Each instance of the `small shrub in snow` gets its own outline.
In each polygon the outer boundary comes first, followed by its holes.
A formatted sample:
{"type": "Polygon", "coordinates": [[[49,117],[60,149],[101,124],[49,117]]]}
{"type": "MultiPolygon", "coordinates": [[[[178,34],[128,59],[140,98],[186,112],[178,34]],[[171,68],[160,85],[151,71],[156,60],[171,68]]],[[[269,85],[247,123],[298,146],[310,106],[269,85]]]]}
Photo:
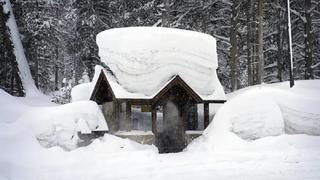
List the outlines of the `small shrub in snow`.
{"type": "Polygon", "coordinates": [[[52,100],[51,101],[58,104],[63,104],[70,103],[71,101],[71,93],[72,85],[71,87],[72,81],[68,81],[68,84],[66,78],[64,78],[63,81],[63,87],[58,91],[54,93],[53,94],[52,100]]]}

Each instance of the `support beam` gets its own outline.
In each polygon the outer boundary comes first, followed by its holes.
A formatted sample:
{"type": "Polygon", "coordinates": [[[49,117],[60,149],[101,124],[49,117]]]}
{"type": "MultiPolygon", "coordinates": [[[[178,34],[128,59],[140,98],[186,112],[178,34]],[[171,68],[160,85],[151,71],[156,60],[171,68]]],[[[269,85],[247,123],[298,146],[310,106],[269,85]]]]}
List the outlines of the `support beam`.
{"type": "Polygon", "coordinates": [[[198,128],[198,109],[197,104],[192,104],[191,107],[191,117],[192,119],[191,130],[197,130],[198,128]]]}
{"type": "Polygon", "coordinates": [[[128,100],[126,103],[126,129],[127,131],[131,131],[133,128],[132,115],[131,108],[131,104],[128,100]]]}
{"type": "Polygon", "coordinates": [[[209,103],[204,103],[204,130],[209,124],[209,103]]]}
{"type": "Polygon", "coordinates": [[[184,132],[187,130],[188,130],[188,117],[189,105],[187,104],[183,106],[181,105],[183,107],[178,108],[180,112],[178,113],[181,115],[179,119],[179,123],[184,132]]]}
{"type": "Polygon", "coordinates": [[[118,101],[114,100],[116,101],[113,101],[113,113],[112,124],[109,125],[112,127],[108,127],[111,129],[109,130],[115,132],[119,130],[120,126],[120,112],[119,105],[118,101]]]}
{"type": "Polygon", "coordinates": [[[151,114],[152,112],[151,116],[152,114],[152,131],[155,135],[157,132],[157,114],[156,107],[152,107],[151,114]]]}

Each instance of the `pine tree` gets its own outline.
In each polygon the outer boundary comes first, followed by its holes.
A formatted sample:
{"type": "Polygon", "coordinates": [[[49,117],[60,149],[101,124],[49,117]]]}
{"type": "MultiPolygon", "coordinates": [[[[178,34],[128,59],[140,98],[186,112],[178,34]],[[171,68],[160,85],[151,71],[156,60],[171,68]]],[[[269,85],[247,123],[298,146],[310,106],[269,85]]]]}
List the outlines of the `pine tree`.
{"type": "MultiPolygon", "coordinates": [[[[101,0],[91,1],[85,0],[33,1],[13,0],[15,11],[18,21],[19,29],[22,35],[32,73],[39,87],[48,92],[61,88],[62,78],[72,79],[75,86],[81,78],[85,69],[91,79],[95,65],[101,63],[98,54],[98,49],[95,40],[97,34],[105,29],[133,26],[162,26],[185,29],[202,32],[212,35],[217,39],[217,49],[219,62],[218,75],[227,92],[262,82],[270,83],[289,80],[287,24],[285,2],[280,0],[261,0],[257,1],[251,0],[240,1],[222,0],[142,0],[131,1],[121,0],[101,0]]],[[[320,6],[318,1],[303,0],[305,1],[291,1],[294,67],[294,74],[296,79],[320,78],[320,51],[318,47],[320,43],[320,29],[319,25],[320,15],[320,6]]]]}
{"type": "Polygon", "coordinates": [[[89,78],[87,70],[85,69],[83,73],[82,72],[82,77],[81,78],[78,82],[79,84],[86,83],[90,82],[90,78],[89,78]]]}

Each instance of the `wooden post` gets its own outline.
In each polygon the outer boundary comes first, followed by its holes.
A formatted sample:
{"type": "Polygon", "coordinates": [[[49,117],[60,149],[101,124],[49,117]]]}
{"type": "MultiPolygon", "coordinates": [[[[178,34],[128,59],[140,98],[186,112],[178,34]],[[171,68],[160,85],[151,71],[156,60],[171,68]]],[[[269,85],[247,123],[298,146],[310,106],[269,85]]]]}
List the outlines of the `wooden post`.
{"type": "Polygon", "coordinates": [[[181,124],[181,127],[185,133],[186,130],[190,130],[188,126],[188,120],[189,120],[188,118],[189,104],[185,104],[187,105],[182,105],[180,106],[182,107],[178,108],[180,112],[179,113],[181,114],[181,118],[179,118],[180,123],[178,124],[181,124]]]}
{"type": "Polygon", "coordinates": [[[156,107],[152,107],[151,114],[152,112],[151,116],[152,114],[152,131],[155,135],[157,132],[157,114],[156,107]]]}
{"type": "Polygon", "coordinates": [[[130,102],[126,102],[126,129],[127,131],[131,131],[133,127],[132,116],[131,108],[131,104],[130,102]]]}
{"type": "Polygon", "coordinates": [[[119,104],[117,100],[114,100],[113,103],[113,112],[112,125],[111,125],[114,132],[119,130],[120,128],[120,113],[119,104]]]}
{"type": "Polygon", "coordinates": [[[204,130],[209,124],[209,103],[205,102],[204,105],[204,130]]]}

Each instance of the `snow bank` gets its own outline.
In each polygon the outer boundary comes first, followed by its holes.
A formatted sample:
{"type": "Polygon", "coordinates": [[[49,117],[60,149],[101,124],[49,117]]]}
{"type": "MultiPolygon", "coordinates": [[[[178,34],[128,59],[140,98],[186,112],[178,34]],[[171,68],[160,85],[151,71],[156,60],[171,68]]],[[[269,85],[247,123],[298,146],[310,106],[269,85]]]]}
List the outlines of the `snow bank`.
{"type": "Polygon", "coordinates": [[[246,140],[252,140],[259,139],[264,137],[273,136],[284,134],[297,134],[320,135],[320,109],[318,105],[320,102],[319,89],[320,91],[320,80],[314,80],[312,81],[298,81],[296,87],[289,89],[288,82],[268,85],[264,84],[243,89],[235,92],[229,95],[229,100],[219,109],[212,122],[199,139],[188,147],[188,149],[199,149],[199,147],[222,149],[236,147],[241,147],[247,144],[246,140]]]}
{"type": "Polygon", "coordinates": [[[223,89],[216,75],[217,64],[216,41],[212,36],[205,34],[191,31],[167,28],[151,27],[131,27],[129,28],[122,28],[107,30],[97,35],[97,43],[99,47],[99,55],[101,59],[111,70],[114,74],[118,83],[128,91],[143,94],[147,96],[153,95],[169,81],[174,75],[178,75],[190,85],[198,94],[204,98],[224,99],[225,98],[223,89]]]}
{"type": "Polygon", "coordinates": [[[105,134],[103,138],[99,139],[97,139],[88,147],[90,150],[103,152],[106,153],[113,153],[117,152],[117,153],[125,151],[145,151],[158,152],[157,148],[155,146],[151,145],[146,145],[140,144],[134,141],[127,139],[125,139],[108,134],[105,134]]]}
{"type": "Polygon", "coordinates": [[[87,101],[82,101],[69,104],[63,105],[53,108],[52,107],[44,109],[32,111],[30,115],[29,114],[30,120],[35,114],[39,114],[36,119],[34,119],[36,125],[37,123],[37,128],[33,129],[40,143],[45,147],[49,147],[58,146],[62,147],[67,150],[71,150],[76,148],[79,141],[80,141],[77,135],[78,132],[89,133],[93,130],[108,130],[108,128],[103,115],[101,111],[95,102],[87,101]],[[47,112],[44,114],[40,113],[42,112],[47,112]]]}
{"type": "Polygon", "coordinates": [[[73,87],[71,91],[71,98],[72,102],[87,100],[91,99],[90,98],[91,92],[93,91],[91,91],[93,84],[94,83],[84,83],[73,87]]]}
{"type": "Polygon", "coordinates": [[[2,124],[3,128],[7,127],[11,125],[10,129],[16,129],[15,131],[21,130],[26,131],[36,139],[45,147],[59,146],[67,150],[71,150],[76,148],[79,141],[77,134],[77,132],[87,132],[88,130],[108,130],[108,128],[102,113],[97,104],[91,101],[84,101],[58,106],[45,106],[43,107],[27,105],[20,101],[20,98],[13,97],[1,90],[0,93],[0,107],[2,107],[1,111],[0,124],[2,124]]]}
{"type": "Polygon", "coordinates": [[[17,98],[12,98],[12,96],[4,91],[5,90],[0,89],[0,103],[1,111],[4,113],[1,113],[1,119],[2,123],[4,122],[8,123],[13,122],[20,117],[21,113],[22,113],[24,108],[28,108],[22,104],[17,98]]]}
{"type": "Polygon", "coordinates": [[[280,108],[276,102],[272,101],[269,97],[265,97],[263,93],[252,90],[242,94],[235,99],[226,104],[227,108],[232,111],[224,113],[224,118],[230,120],[231,126],[230,130],[244,139],[251,139],[251,140],[269,136],[279,135],[284,133],[284,124],[280,108]]]}
{"type": "Polygon", "coordinates": [[[101,70],[104,70],[103,66],[97,65],[95,67],[95,73],[91,82],[90,83],[86,83],[80,84],[76,86],[73,87],[71,91],[71,98],[72,102],[87,100],[90,100],[90,98],[95,86],[100,74],[101,70]]]}

